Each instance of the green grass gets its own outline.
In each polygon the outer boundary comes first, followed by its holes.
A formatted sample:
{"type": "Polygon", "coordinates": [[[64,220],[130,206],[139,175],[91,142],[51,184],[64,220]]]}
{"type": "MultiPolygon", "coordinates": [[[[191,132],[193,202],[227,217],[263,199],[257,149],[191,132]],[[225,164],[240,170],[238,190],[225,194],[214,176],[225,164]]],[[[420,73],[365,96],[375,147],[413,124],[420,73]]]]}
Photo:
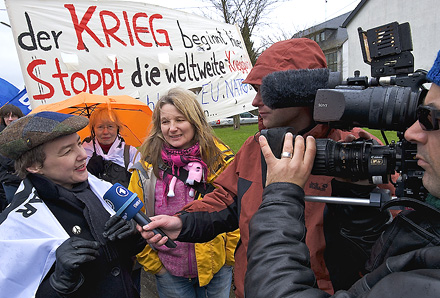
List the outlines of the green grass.
{"type": "Polygon", "coordinates": [[[254,135],[258,130],[258,124],[251,124],[247,125],[240,125],[240,130],[234,130],[233,126],[219,127],[214,127],[214,131],[217,137],[219,138],[226,144],[236,153],[241,147],[245,141],[248,137],[254,135]]]}
{"type": "MultiPolygon", "coordinates": [[[[217,137],[219,138],[226,144],[235,152],[239,152],[238,151],[249,136],[253,136],[258,130],[258,124],[253,124],[249,125],[241,125],[239,130],[234,130],[232,126],[224,127],[217,127],[213,129],[217,137]]],[[[385,134],[389,142],[393,140],[397,141],[398,139],[396,132],[392,131],[387,131],[385,134]]],[[[385,144],[384,140],[379,130],[364,129],[377,137],[385,144]]]]}
{"type": "MultiPolygon", "coordinates": [[[[397,136],[397,132],[393,131],[387,131],[386,130],[385,135],[389,143],[393,140],[397,142],[399,139],[397,136]]],[[[380,131],[381,130],[375,130],[364,128],[364,129],[372,134],[381,140],[384,145],[385,143],[385,142],[380,131]]]]}

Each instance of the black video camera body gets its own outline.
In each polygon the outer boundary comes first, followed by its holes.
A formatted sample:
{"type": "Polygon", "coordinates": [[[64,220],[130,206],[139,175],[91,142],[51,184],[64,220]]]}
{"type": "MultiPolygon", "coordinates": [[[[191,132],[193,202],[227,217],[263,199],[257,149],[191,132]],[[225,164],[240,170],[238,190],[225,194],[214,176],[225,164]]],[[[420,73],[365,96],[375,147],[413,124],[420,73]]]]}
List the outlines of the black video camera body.
{"type": "MultiPolygon", "coordinates": [[[[313,118],[315,122],[329,124],[332,128],[349,129],[356,127],[364,127],[381,130],[386,142],[385,146],[374,144],[370,141],[358,141],[347,143],[336,142],[329,139],[316,139],[317,151],[312,174],[348,178],[355,180],[369,179],[373,184],[381,184],[390,181],[396,186],[396,197],[409,197],[423,200],[428,194],[422,183],[423,169],[418,166],[415,158],[417,147],[403,138],[404,132],[417,120],[416,109],[422,103],[427,91],[423,86],[426,81],[426,71],[420,70],[414,72],[414,62],[410,27],[408,23],[400,24],[394,22],[365,31],[358,29],[364,61],[371,66],[371,79],[359,76],[359,72],[355,71],[355,76],[338,85],[333,89],[319,89],[315,97],[313,118]],[[385,130],[397,131],[399,141],[389,144],[384,134],[385,130]],[[390,176],[396,172],[400,174],[398,181],[391,181],[390,176]]],[[[288,131],[294,132],[289,128],[280,128],[283,132],[278,129],[270,129],[261,133],[267,137],[275,156],[281,150],[284,133],[288,131]],[[271,145],[278,142],[276,151],[271,145]],[[270,142],[275,138],[279,139],[275,142],[270,142]]]]}
{"type": "Polygon", "coordinates": [[[358,29],[364,61],[371,66],[371,77],[370,81],[365,77],[360,77],[359,72],[355,72],[355,76],[347,79],[346,83],[337,86],[333,89],[318,89],[314,104],[314,120],[319,123],[327,123],[333,128],[349,129],[353,127],[364,127],[381,130],[387,146],[370,145],[365,142],[343,143],[336,146],[340,153],[328,158],[334,158],[340,160],[345,157],[350,166],[339,174],[335,173],[331,175],[342,177],[349,177],[358,172],[360,179],[367,177],[370,181],[382,183],[387,181],[385,177],[397,172],[401,175],[395,183],[397,197],[426,198],[427,192],[422,185],[423,169],[418,166],[415,157],[417,150],[416,145],[410,143],[404,139],[404,132],[417,120],[416,109],[422,103],[427,91],[422,85],[427,82],[425,70],[414,71],[414,59],[412,53],[412,44],[410,27],[408,23],[400,24],[394,22],[365,31],[358,29]],[[386,130],[397,131],[399,142],[389,144],[384,134],[386,130]],[[356,170],[359,166],[364,169],[364,172],[356,170]]]}

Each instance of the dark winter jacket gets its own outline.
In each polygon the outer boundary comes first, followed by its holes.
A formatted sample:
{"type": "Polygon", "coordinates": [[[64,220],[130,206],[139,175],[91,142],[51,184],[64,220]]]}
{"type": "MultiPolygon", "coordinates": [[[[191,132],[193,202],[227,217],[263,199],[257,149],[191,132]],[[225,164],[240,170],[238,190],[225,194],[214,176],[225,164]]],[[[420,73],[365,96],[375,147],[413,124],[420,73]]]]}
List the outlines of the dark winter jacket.
{"type": "MultiPolygon", "coordinates": [[[[29,198],[35,190],[37,195],[32,200],[42,200],[62,226],[69,236],[74,236],[93,241],[98,241],[101,245],[97,259],[83,265],[81,272],[84,277],[84,282],[79,289],[70,295],[61,296],[50,285],[49,278],[55,267],[55,263],[40,284],[35,296],[47,298],[54,297],[139,297],[139,294],[135,288],[131,278],[131,274],[134,262],[132,258],[144,248],[147,242],[138,234],[122,240],[110,241],[102,236],[104,226],[110,215],[104,208],[102,204],[91,190],[87,181],[77,185],[71,190],[56,185],[41,175],[29,174],[24,181],[24,188],[15,195],[13,203],[5,212],[12,210],[29,198]]],[[[30,264],[16,264],[20,266],[30,266],[30,264]]]]}
{"type": "Polygon", "coordinates": [[[22,180],[16,175],[14,174],[15,170],[14,165],[14,161],[4,156],[0,155],[0,183],[4,183],[10,185],[16,186],[18,187],[22,180]]]}
{"type": "MultiPolygon", "coordinates": [[[[14,161],[4,156],[0,155],[0,183],[4,183],[12,185],[17,186],[20,184],[21,180],[18,176],[12,174],[15,172],[14,163],[14,161]]],[[[6,127],[4,124],[0,124],[0,133],[6,127]]]]}
{"type": "MultiPolygon", "coordinates": [[[[304,242],[306,231],[304,221],[304,191],[296,185],[288,183],[274,183],[265,188],[262,204],[250,223],[250,236],[248,254],[248,269],[246,274],[245,289],[246,297],[330,297],[329,294],[317,288],[315,276],[310,268],[310,259],[308,249],[304,242]]],[[[387,227],[375,244],[367,267],[372,271],[360,279],[347,291],[341,290],[335,293],[332,297],[440,297],[440,211],[418,201],[409,201],[414,210],[401,212],[387,227]]],[[[350,227],[346,227],[340,232],[351,235],[350,227]]],[[[347,260],[345,265],[349,266],[351,261],[347,260]]],[[[408,201],[400,202],[408,206],[408,201]]],[[[343,248],[344,242],[339,246],[343,248]]]]}

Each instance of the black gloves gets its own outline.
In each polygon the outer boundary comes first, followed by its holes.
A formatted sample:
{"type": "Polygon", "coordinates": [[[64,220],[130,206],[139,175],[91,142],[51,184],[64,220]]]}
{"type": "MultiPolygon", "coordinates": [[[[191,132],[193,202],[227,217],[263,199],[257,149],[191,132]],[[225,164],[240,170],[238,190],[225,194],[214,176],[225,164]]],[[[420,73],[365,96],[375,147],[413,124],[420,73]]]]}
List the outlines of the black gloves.
{"type": "Polygon", "coordinates": [[[87,164],[87,170],[92,174],[97,177],[104,172],[105,169],[104,164],[104,158],[103,160],[102,156],[98,155],[94,152],[92,156],[89,160],[87,164]]]}
{"type": "MultiPolygon", "coordinates": [[[[349,291],[357,296],[362,296],[362,294],[371,291],[372,288],[388,275],[398,272],[406,272],[421,269],[436,269],[440,268],[440,247],[427,247],[411,251],[404,254],[390,257],[375,270],[367,274],[353,285],[349,291]]],[[[414,273],[411,278],[417,281],[418,279],[414,273]]]]}
{"type": "Polygon", "coordinates": [[[113,215],[106,223],[104,229],[103,236],[111,241],[115,241],[117,239],[123,239],[137,233],[136,224],[132,220],[128,221],[124,220],[121,216],[113,215]]]}
{"type": "Polygon", "coordinates": [[[61,244],[56,251],[56,257],[55,270],[50,277],[50,284],[56,291],[62,294],[69,294],[77,290],[82,284],[84,280],[80,270],[82,264],[95,260],[99,254],[98,251],[100,244],[95,241],[90,241],[75,237],[71,237],[61,244]]]}
{"type": "Polygon", "coordinates": [[[372,287],[385,276],[394,272],[403,272],[415,270],[420,269],[436,269],[440,268],[440,247],[426,247],[420,249],[411,251],[407,253],[401,255],[389,257],[386,261],[373,271],[365,276],[365,280],[370,287],[372,287]]]}

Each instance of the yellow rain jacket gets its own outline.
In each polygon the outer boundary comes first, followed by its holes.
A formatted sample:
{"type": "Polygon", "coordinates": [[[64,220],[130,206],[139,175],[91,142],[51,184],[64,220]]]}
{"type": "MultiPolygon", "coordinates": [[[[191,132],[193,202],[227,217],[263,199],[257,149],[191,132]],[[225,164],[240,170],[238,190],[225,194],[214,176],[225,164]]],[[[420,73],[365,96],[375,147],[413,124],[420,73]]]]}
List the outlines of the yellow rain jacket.
{"type": "MultiPolygon", "coordinates": [[[[204,243],[196,243],[195,247],[199,284],[202,287],[208,284],[215,274],[225,265],[233,266],[235,262],[234,257],[234,252],[240,237],[239,229],[232,232],[224,233],[218,235],[211,241],[204,243]]],[[[155,187],[157,178],[155,176],[151,165],[143,161],[143,165],[139,163],[135,165],[128,189],[135,193],[143,200],[146,207],[148,216],[154,216],[154,199],[155,187]]],[[[161,270],[163,266],[158,256],[157,251],[153,250],[148,244],[143,251],[137,255],[137,260],[143,267],[145,271],[156,274],[161,270]]],[[[207,179],[208,184],[212,182],[227,166],[233,160],[234,156],[232,150],[220,143],[216,142],[217,147],[224,153],[222,157],[225,162],[224,166],[217,170],[217,172],[209,175],[207,179]]],[[[198,192],[197,200],[203,199],[198,192]]]]}

